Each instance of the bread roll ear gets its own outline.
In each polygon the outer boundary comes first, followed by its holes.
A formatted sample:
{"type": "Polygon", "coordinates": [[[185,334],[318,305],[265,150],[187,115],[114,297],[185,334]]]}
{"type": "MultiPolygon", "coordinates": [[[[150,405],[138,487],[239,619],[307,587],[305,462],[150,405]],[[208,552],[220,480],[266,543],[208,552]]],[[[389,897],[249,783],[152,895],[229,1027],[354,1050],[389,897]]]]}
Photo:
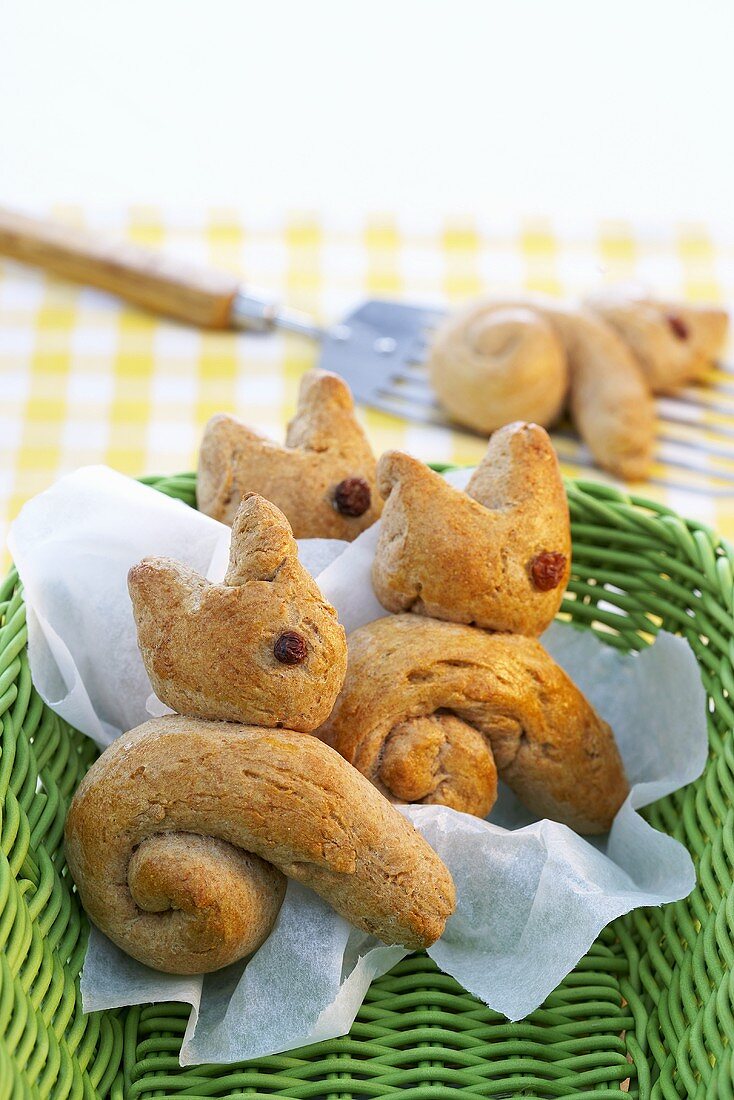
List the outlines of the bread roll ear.
{"type": "Polygon", "coordinates": [[[197,482],[197,503],[200,511],[231,525],[242,497],[254,491],[277,505],[289,520],[296,538],[335,538],[351,540],[380,516],[381,502],[376,489],[376,460],[356,416],[351,392],[343,380],[327,371],[309,371],[301,381],[296,415],[288,427],[284,446],[258,435],[233,416],[218,413],[207,424],[201,444],[197,482]]]}
{"type": "Polygon", "coordinates": [[[548,626],[559,609],[570,573],[571,547],[568,507],[555,453],[545,430],[535,424],[515,423],[494,433],[483,461],[464,492],[449,485],[445,479],[414,458],[400,452],[387,452],[378,465],[379,487],[385,498],[381,529],[372,570],[373,585],[379,600],[389,612],[407,611],[493,630],[538,635],[548,626]]]}
{"type": "Polygon", "coordinates": [[[84,906],[94,923],[125,951],[147,965],[175,973],[203,973],[231,963],[256,949],[269,933],[282,902],[286,874],[315,890],[349,921],[386,942],[414,949],[428,946],[439,937],[455,904],[454,884],[444,864],[406,819],[363,777],[323,742],[285,730],[271,730],[171,716],[151,721],[115,741],[92,766],[74,796],[66,824],[66,857],[84,906]]]}
{"type": "Polygon", "coordinates": [[[728,330],[728,314],[716,307],[666,301],[656,301],[648,297],[606,292],[587,299],[588,307],[616,331],[635,356],[652,391],[658,393],[670,392],[687,383],[696,380],[722,353],[728,330]]]}
{"type": "Polygon", "coordinates": [[[224,580],[225,585],[234,587],[257,581],[273,582],[281,571],[300,573],[301,577],[304,572],[298,563],[297,546],[286,517],[271,503],[257,494],[248,494],[241,503],[234,518],[231,535],[228,567],[224,580]]]}
{"type": "Polygon", "coordinates": [[[508,634],[491,634],[461,625],[400,614],[376,620],[354,631],[349,638],[349,664],[346,682],[333,711],[318,733],[392,800],[442,804],[484,817],[494,804],[498,774],[535,814],[565,823],[580,833],[606,832],[629,789],[611,729],[536,640],[508,634]]]}
{"type": "Polygon", "coordinates": [[[128,581],[142,657],[155,692],[164,703],[180,713],[270,727],[283,726],[308,733],[326,718],[342,685],[346,667],[346,640],[334,610],[323,598],[315,582],[298,561],[297,546],[285,517],[273,504],[253,494],[243,501],[234,520],[229,567],[223,584],[213,584],[180,563],[166,558],[147,558],[129,570],[128,581]]]}
{"type": "Polygon", "coordinates": [[[285,446],[291,448],[299,448],[312,452],[348,456],[361,449],[361,445],[367,446],[364,434],[355,417],[355,407],[351,392],[346,382],[335,373],[314,369],[304,374],[300,382],[296,414],[287,426],[285,446]]]}

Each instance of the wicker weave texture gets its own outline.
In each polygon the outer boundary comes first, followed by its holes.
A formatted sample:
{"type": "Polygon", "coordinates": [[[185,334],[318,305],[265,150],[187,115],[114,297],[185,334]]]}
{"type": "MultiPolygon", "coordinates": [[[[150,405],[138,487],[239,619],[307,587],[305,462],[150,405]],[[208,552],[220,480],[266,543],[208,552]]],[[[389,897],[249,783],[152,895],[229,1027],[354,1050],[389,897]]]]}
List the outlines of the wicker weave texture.
{"type": "MultiPolygon", "coordinates": [[[[44,706],[32,688],[26,656],[25,610],[16,574],[11,573],[0,589],[0,1100],[20,1098],[267,1097],[322,1098],[404,1096],[417,1100],[505,1096],[646,1097],[734,1098],[731,1042],[734,1037],[734,890],[731,885],[734,855],[734,553],[706,528],[597,484],[570,483],[575,569],[562,613],[623,649],[644,647],[661,627],[686,636],[696,652],[709,698],[710,759],[703,778],[649,809],[650,822],[686,843],[697,863],[697,887],[688,900],[661,909],[639,911],[615,922],[541,1008],[521,1023],[511,1024],[479,1003],[421,954],[407,959],[371,987],[350,1036],[240,1066],[179,1068],[178,1053],[189,1007],[161,1005],[83,1016],[77,987],[87,928],[64,864],[61,832],[70,795],[96,753],[93,745],[44,706]]],[[[164,491],[193,505],[193,474],[148,481],[164,491]]]]}

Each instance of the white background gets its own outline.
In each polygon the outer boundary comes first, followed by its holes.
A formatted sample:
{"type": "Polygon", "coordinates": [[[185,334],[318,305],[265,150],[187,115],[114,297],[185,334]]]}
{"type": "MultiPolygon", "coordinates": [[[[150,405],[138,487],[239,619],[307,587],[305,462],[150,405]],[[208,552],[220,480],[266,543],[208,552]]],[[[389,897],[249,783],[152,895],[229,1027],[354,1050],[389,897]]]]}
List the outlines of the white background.
{"type": "Polygon", "coordinates": [[[734,184],[734,4],[729,0],[519,0],[369,0],[123,0],[0,0],[0,202],[32,208],[60,201],[105,206],[138,202],[194,207],[229,205],[252,217],[281,210],[456,212],[496,217],[539,214],[562,218],[609,216],[659,221],[688,218],[729,225],[734,184]]]}

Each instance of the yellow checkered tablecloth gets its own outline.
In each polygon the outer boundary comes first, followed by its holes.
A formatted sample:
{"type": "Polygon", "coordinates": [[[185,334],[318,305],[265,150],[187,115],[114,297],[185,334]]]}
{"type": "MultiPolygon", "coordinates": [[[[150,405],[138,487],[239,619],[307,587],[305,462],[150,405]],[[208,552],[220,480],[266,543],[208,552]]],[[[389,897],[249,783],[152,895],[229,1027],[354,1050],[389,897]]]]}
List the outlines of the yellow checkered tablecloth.
{"type": "MultiPolygon", "coordinates": [[[[194,467],[200,431],[208,417],[219,410],[234,411],[255,427],[279,438],[293,409],[299,376],[318,359],[318,348],[299,336],[204,333],[139,313],[96,291],[71,286],[9,261],[0,261],[0,535],[24,502],[62,474],[86,463],[104,462],[128,474],[169,473],[194,467]]],[[[566,227],[537,220],[514,226],[456,218],[420,223],[384,215],[341,224],[328,217],[296,215],[277,221],[241,221],[232,211],[211,211],[206,217],[139,208],[119,213],[55,209],[54,216],[246,275],[247,281],[324,320],[334,321],[366,296],[396,297],[428,304],[457,303],[486,292],[500,294],[525,289],[572,296],[593,290],[602,282],[639,281],[661,294],[734,303],[734,240],[691,224],[659,232],[618,223],[566,227]]],[[[716,456],[702,460],[711,478],[657,465],[652,484],[634,488],[734,535],[734,484],[720,478],[728,461],[716,456]],[[670,474],[678,486],[672,489],[660,483],[670,474]]],[[[368,409],[363,414],[376,451],[398,446],[426,459],[471,463],[479,458],[485,446],[472,436],[402,422],[368,409]]],[[[715,421],[734,439],[734,387],[729,398],[717,396],[701,414],[702,422],[715,421]]],[[[580,446],[564,441],[558,446],[568,472],[600,477],[579,467],[580,446]]]]}

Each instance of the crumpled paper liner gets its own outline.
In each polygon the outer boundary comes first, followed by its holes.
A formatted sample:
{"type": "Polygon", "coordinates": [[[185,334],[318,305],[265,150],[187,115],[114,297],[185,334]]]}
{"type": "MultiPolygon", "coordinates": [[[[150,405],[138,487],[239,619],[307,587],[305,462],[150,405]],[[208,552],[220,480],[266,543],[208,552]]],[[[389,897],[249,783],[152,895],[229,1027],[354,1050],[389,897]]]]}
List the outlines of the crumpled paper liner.
{"type": "MultiPolygon", "coordinates": [[[[635,811],[698,777],[707,759],[706,701],[696,660],[684,640],[664,633],[641,654],[623,655],[599,642],[591,633],[554,623],[542,641],[614,729],[632,788],[607,837],[586,841],[561,824],[535,820],[505,787],[487,822],[440,806],[410,806],[402,809],[447,863],[457,885],[458,904],[442,938],[428,951],[439,966],[494,1009],[518,1020],[537,1007],[574,966],[609,920],[638,906],[659,904],[686,896],[696,882],[690,857],[679,843],[651,828],[635,811]]],[[[10,546],[26,590],[29,615],[29,655],[34,683],[48,705],[101,744],[150,717],[145,706],[151,690],[138,653],[126,582],[127,568],[146,554],[174,556],[215,580],[223,576],[230,530],[185,506],[102,467],[81,469],[27,504],[12,528],[10,546]]],[[[305,887],[291,881],[272,935],[249,960],[203,978],[164,975],[139,965],[93,928],[81,979],[85,1011],[171,999],[193,1005],[181,1052],[181,1063],[228,1062],[276,1053],[348,1032],[371,981],[391,968],[406,953],[357,931],[305,887]]],[[[299,544],[299,551],[348,630],[385,613],[370,588],[369,571],[377,536],[377,524],[350,544],[314,539],[299,544]]],[[[456,485],[466,483],[464,471],[449,476],[456,485]]]]}

